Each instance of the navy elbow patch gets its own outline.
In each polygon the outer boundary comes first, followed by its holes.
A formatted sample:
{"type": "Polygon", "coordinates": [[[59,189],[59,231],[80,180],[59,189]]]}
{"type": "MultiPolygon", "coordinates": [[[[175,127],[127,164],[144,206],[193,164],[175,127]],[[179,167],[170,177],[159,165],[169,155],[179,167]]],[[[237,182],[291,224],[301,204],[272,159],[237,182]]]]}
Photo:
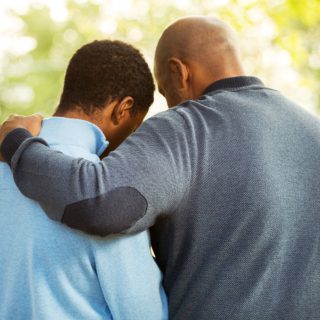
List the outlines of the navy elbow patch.
{"type": "Polygon", "coordinates": [[[71,204],[66,207],[62,218],[62,222],[72,228],[80,230],[86,233],[97,235],[104,236],[114,233],[119,233],[129,228],[137,221],[145,215],[147,210],[147,202],[144,196],[137,190],[131,187],[119,187],[105,194],[92,198],[84,200],[71,204]]]}

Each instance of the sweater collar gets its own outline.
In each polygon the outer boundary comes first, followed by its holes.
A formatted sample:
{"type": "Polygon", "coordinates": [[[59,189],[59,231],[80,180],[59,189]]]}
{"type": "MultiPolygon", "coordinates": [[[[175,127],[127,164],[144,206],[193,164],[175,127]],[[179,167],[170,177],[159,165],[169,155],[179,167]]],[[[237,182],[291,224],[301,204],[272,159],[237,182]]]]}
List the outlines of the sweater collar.
{"type": "Polygon", "coordinates": [[[241,76],[236,76],[238,77],[225,78],[217,81],[208,86],[205,90],[203,94],[207,94],[214,91],[220,90],[224,90],[237,89],[250,86],[264,86],[263,82],[259,79],[257,77],[241,76]]]}
{"type": "Polygon", "coordinates": [[[67,118],[61,117],[53,117],[43,120],[42,128],[39,136],[47,141],[49,145],[70,145],[79,147],[89,151],[91,153],[97,154],[99,156],[101,155],[108,145],[108,142],[105,138],[101,130],[95,125],[90,122],[84,120],[67,118]]]}

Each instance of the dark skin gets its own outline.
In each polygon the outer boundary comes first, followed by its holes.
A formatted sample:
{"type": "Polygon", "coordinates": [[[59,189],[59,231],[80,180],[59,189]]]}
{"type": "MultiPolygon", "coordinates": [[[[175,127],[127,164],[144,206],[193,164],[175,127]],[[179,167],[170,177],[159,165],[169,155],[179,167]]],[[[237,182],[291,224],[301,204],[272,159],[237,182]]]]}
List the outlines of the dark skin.
{"type": "MultiPolygon", "coordinates": [[[[155,57],[155,67],[154,71],[160,93],[164,95],[170,108],[184,101],[199,98],[207,87],[212,83],[221,79],[245,75],[240,59],[238,47],[236,41],[236,36],[229,26],[217,19],[208,17],[187,17],[176,21],[168,27],[163,33],[157,45],[155,57]]],[[[8,133],[16,128],[21,127],[26,129],[34,135],[39,134],[42,118],[37,116],[25,117],[16,116],[3,123],[0,129],[0,144],[8,133]]]]}
{"type": "MultiPolygon", "coordinates": [[[[102,156],[105,156],[115,149],[133,132],[140,126],[147,112],[132,113],[134,99],[128,95],[120,101],[116,100],[106,104],[102,109],[96,109],[92,114],[87,114],[78,106],[71,107],[69,111],[62,113],[56,112],[54,116],[86,120],[98,126],[101,130],[110,144],[102,156]]],[[[11,131],[17,128],[23,128],[28,130],[33,136],[37,136],[40,133],[43,116],[39,114],[35,114],[27,117],[24,116],[12,115],[2,124],[0,132],[0,144],[7,134],[11,131]]],[[[2,156],[0,153],[0,161],[4,161],[2,156]]]]}
{"type": "Polygon", "coordinates": [[[218,19],[206,17],[189,17],[178,20],[169,26],[163,33],[157,45],[155,56],[155,66],[154,71],[158,86],[159,92],[165,96],[169,107],[172,107],[186,100],[195,99],[199,97],[210,84],[220,79],[244,75],[244,71],[240,59],[236,42],[236,37],[232,29],[227,25],[218,19]]]}
{"type": "Polygon", "coordinates": [[[104,155],[106,155],[117,148],[126,138],[140,126],[143,120],[146,115],[147,111],[143,112],[135,113],[132,112],[134,101],[133,97],[127,96],[121,100],[116,100],[106,104],[103,108],[96,109],[94,112],[88,115],[80,107],[76,106],[69,111],[62,113],[56,112],[53,116],[58,116],[85,120],[93,123],[99,127],[109,142],[109,145],[104,155]]]}

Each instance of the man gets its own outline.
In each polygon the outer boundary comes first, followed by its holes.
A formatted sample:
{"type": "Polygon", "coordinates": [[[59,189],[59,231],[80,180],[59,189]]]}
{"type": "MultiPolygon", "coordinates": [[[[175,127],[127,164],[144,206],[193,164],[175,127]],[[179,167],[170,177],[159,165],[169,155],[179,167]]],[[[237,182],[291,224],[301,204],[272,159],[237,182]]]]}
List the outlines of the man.
{"type": "MultiPolygon", "coordinates": [[[[166,300],[161,283],[161,273],[150,253],[149,234],[145,232],[130,236],[102,238],[85,235],[48,219],[38,204],[22,195],[16,188],[8,165],[1,163],[0,168],[0,299],[0,318],[4,320],[49,319],[117,319],[122,320],[167,319],[166,300]]],[[[101,154],[109,143],[108,150],[116,147],[127,136],[139,126],[153,100],[154,85],[151,73],[143,57],[135,48],[122,42],[105,40],[91,42],[79,49],[72,58],[67,69],[63,91],[60,102],[54,117],[44,120],[40,136],[48,142],[51,148],[77,158],[83,158],[97,163],[101,154]]],[[[43,181],[42,191],[46,198],[52,197],[47,182],[43,181]]],[[[84,186],[78,185],[79,191],[84,186]]]]}
{"type": "Polygon", "coordinates": [[[1,147],[2,154],[13,170],[17,185],[25,194],[55,209],[47,212],[50,217],[85,232],[104,235],[117,231],[133,232],[151,227],[152,242],[158,262],[164,273],[164,284],[169,300],[169,314],[172,319],[242,319],[286,319],[290,320],[319,319],[320,283],[319,227],[320,223],[320,125],[319,121],[274,90],[265,87],[259,79],[246,76],[240,60],[234,34],[223,22],[212,18],[190,17],[176,21],[165,30],[157,46],[155,58],[155,73],[160,92],[165,96],[171,109],[149,119],[126,141],[99,164],[93,164],[85,160],[75,160],[48,149],[45,141],[34,138],[25,128],[36,134],[42,120],[36,117],[11,119],[3,125],[0,134],[6,137],[1,147]],[[42,180],[49,184],[52,196],[49,200],[41,194],[42,180]],[[81,191],[76,187],[83,184],[81,191]],[[35,161],[38,168],[32,168],[35,161]]]}

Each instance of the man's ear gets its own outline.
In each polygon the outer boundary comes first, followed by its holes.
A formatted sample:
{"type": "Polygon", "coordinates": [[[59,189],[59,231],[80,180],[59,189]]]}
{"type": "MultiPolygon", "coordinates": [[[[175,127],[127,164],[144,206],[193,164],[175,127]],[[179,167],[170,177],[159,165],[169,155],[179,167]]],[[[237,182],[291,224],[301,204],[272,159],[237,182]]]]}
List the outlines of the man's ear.
{"type": "Polygon", "coordinates": [[[179,59],[174,57],[172,57],[168,59],[169,69],[171,73],[175,75],[178,79],[180,84],[180,88],[185,88],[187,83],[189,80],[189,71],[188,66],[179,59]]]}
{"type": "Polygon", "coordinates": [[[114,125],[118,125],[121,121],[125,119],[129,116],[130,116],[130,112],[134,104],[134,100],[131,96],[127,96],[122,99],[122,100],[117,102],[114,107],[112,113],[112,121],[114,125]]]}

